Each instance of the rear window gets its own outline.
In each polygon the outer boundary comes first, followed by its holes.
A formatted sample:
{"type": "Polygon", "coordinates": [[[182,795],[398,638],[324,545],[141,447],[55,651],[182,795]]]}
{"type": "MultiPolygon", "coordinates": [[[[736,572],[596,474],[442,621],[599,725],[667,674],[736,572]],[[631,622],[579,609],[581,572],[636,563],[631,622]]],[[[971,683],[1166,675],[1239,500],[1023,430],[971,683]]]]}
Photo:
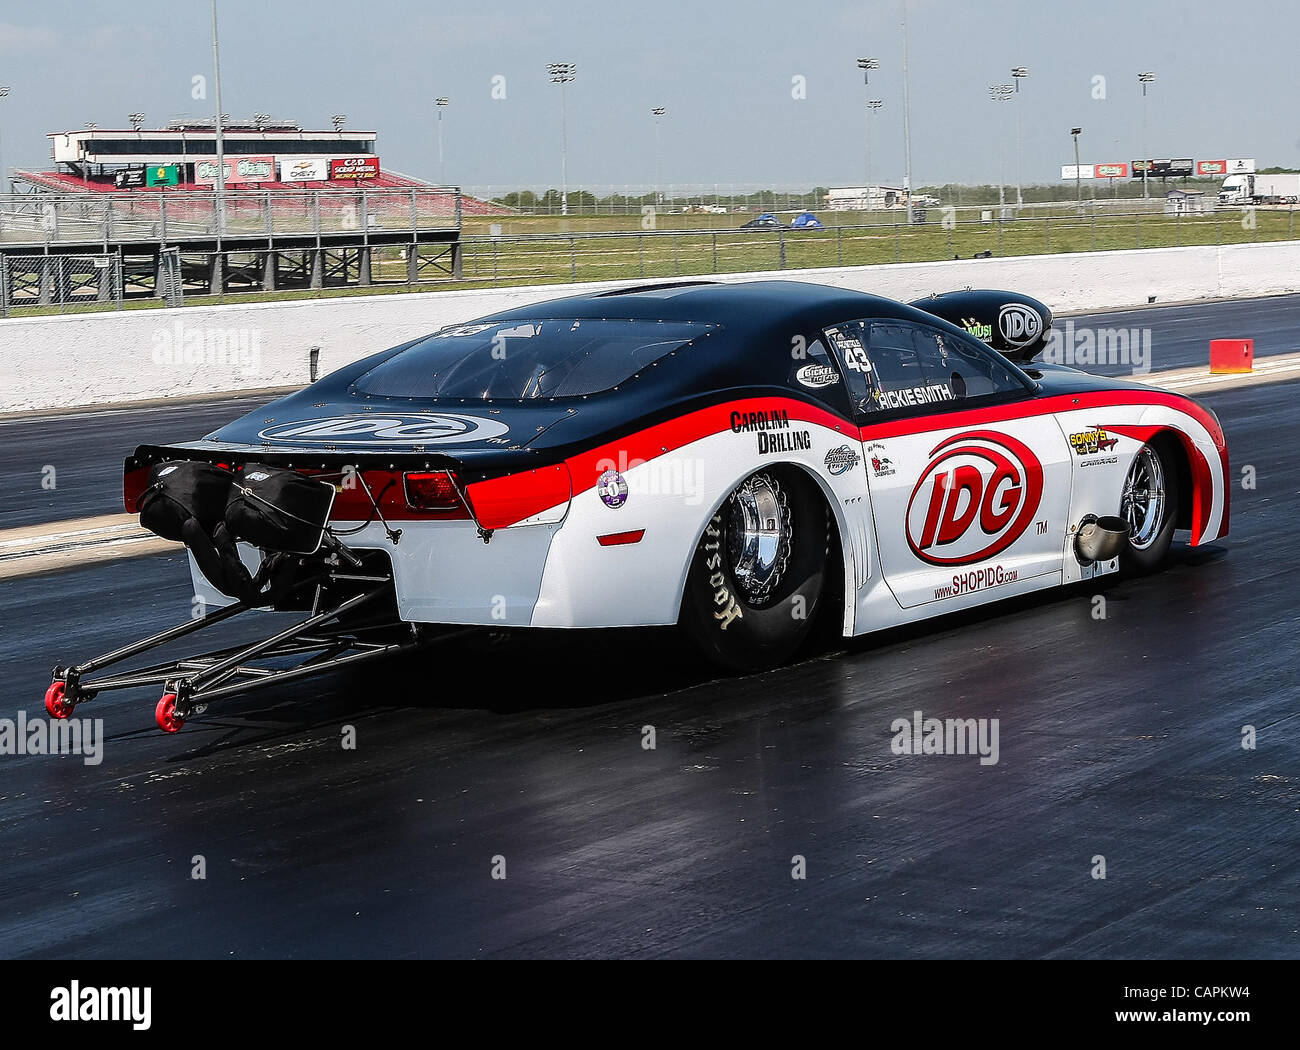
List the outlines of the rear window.
{"type": "Polygon", "coordinates": [[[611,389],[663,357],[717,331],[721,326],[695,322],[615,319],[546,319],[479,323],[448,328],[426,338],[359,377],[352,390],[367,395],[416,398],[517,399],[557,398],[595,394],[611,389]]]}

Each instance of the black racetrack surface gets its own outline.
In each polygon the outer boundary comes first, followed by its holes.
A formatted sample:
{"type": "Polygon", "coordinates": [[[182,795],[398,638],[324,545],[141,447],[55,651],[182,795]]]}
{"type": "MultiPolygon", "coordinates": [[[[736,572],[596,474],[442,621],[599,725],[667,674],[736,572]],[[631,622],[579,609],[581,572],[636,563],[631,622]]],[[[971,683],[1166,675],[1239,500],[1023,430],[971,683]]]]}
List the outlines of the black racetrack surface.
{"type": "MultiPolygon", "coordinates": [[[[1207,395],[1229,434],[1235,468],[1254,466],[1257,488],[1234,491],[1231,539],[1201,550],[1180,549],[1166,572],[1145,579],[1050,593],[854,642],[769,674],[718,679],[683,652],[672,632],[553,635],[458,644],[419,661],[250,695],[214,709],[172,737],[154,729],[154,691],[103,695],[77,714],[104,719],[105,758],[93,767],[74,757],[0,756],[0,952],[8,956],[293,957],[346,956],[628,956],[1139,957],[1295,956],[1299,881],[1300,685],[1296,668],[1299,385],[1274,383],[1207,395]],[[1000,719],[1000,761],[985,767],[972,756],[904,756],[891,752],[891,722],[921,709],[926,716],[1000,719]],[[356,749],[340,747],[347,726],[355,728],[356,749]]],[[[182,561],[169,555],[9,583],[0,590],[0,718],[40,717],[49,668],[187,616],[191,589],[182,561]]],[[[88,477],[80,498],[94,506],[97,481],[88,477]]]]}

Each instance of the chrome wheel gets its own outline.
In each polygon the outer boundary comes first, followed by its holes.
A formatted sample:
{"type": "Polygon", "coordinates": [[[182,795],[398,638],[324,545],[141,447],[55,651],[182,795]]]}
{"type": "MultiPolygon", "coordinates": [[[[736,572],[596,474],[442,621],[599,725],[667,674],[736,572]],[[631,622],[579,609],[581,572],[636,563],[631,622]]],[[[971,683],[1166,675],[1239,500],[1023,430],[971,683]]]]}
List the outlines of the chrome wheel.
{"type": "Polygon", "coordinates": [[[1135,458],[1125,481],[1121,499],[1120,514],[1130,525],[1130,545],[1137,550],[1146,550],[1160,534],[1165,519],[1167,499],[1164,471],[1159,455],[1149,446],[1144,446],[1135,458]]]}
{"type": "Polygon", "coordinates": [[[736,582],[748,602],[759,606],[777,591],[789,561],[793,537],[791,515],[786,494],[776,479],[767,474],[756,474],[732,494],[727,536],[727,548],[736,582]]]}

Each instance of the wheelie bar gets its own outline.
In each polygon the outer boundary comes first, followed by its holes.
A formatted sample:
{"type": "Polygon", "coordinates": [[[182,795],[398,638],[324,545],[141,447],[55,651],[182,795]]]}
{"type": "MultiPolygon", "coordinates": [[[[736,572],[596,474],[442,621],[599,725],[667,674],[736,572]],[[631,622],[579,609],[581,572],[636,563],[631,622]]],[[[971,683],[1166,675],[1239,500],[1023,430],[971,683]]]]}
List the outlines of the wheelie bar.
{"type": "Polygon", "coordinates": [[[98,671],[163,644],[188,635],[247,611],[250,606],[241,601],[77,665],[55,667],[44,705],[52,718],[70,718],[75,708],[101,692],[161,683],[165,690],[155,709],[155,719],[162,730],[177,733],[190,715],[202,713],[208,703],[277,682],[301,678],[345,666],[419,648],[427,642],[416,633],[403,641],[368,641],[365,635],[370,629],[401,626],[393,622],[353,628],[329,623],[382,595],[391,584],[385,577],[351,579],[370,579],[377,584],[264,639],[127,671],[120,674],[91,677],[98,671]],[[267,667],[255,662],[301,656],[301,661],[289,667],[267,667]]]}

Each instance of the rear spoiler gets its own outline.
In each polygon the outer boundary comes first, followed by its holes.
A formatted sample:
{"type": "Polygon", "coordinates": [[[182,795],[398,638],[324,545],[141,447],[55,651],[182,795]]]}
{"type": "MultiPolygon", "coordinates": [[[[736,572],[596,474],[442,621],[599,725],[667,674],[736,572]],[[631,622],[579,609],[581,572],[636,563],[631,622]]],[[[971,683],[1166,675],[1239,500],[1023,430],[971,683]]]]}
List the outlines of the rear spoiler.
{"type": "Polygon", "coordinates": [[[960,327],[981,340],[1017,364],[1027,363],[1043,351],[1050,336],[1053,315],[1050,309],[1037,299],[1010,291],[968,288],[964,290],[935,294],[913,301],[909,305],[960,327]]]}
{"type": "MultiPolygon", "coordinates": [[[[542,462],[537,454],[522,450],[493,450],[489,453],[452,456],[425,452],[398,453],[267,449],[209,441],[169,445],[141,445],[124,461],[123,500],[127,513],[139,513],[139,502],[152,467],[161,461],[202,461],[232,470],[250,462],[291,469],[305,475],[335,482],[339,493],[333,518],[361,520],[368,517],[372,492],[380,514],[400,520],[411,516],[407,503],[404,476],[407,472],[449,471],[453,474],[468,513],[482,533],[522,524],[552,524],[565,518],[572,496],[572,482],[565,462],[542,462]],[[341,485],[339,479],[345,467],[353,469],[365,481],[362,486],[341,485]]],[[[415,516],[439,518],[438,512],[415,516]]]]}

